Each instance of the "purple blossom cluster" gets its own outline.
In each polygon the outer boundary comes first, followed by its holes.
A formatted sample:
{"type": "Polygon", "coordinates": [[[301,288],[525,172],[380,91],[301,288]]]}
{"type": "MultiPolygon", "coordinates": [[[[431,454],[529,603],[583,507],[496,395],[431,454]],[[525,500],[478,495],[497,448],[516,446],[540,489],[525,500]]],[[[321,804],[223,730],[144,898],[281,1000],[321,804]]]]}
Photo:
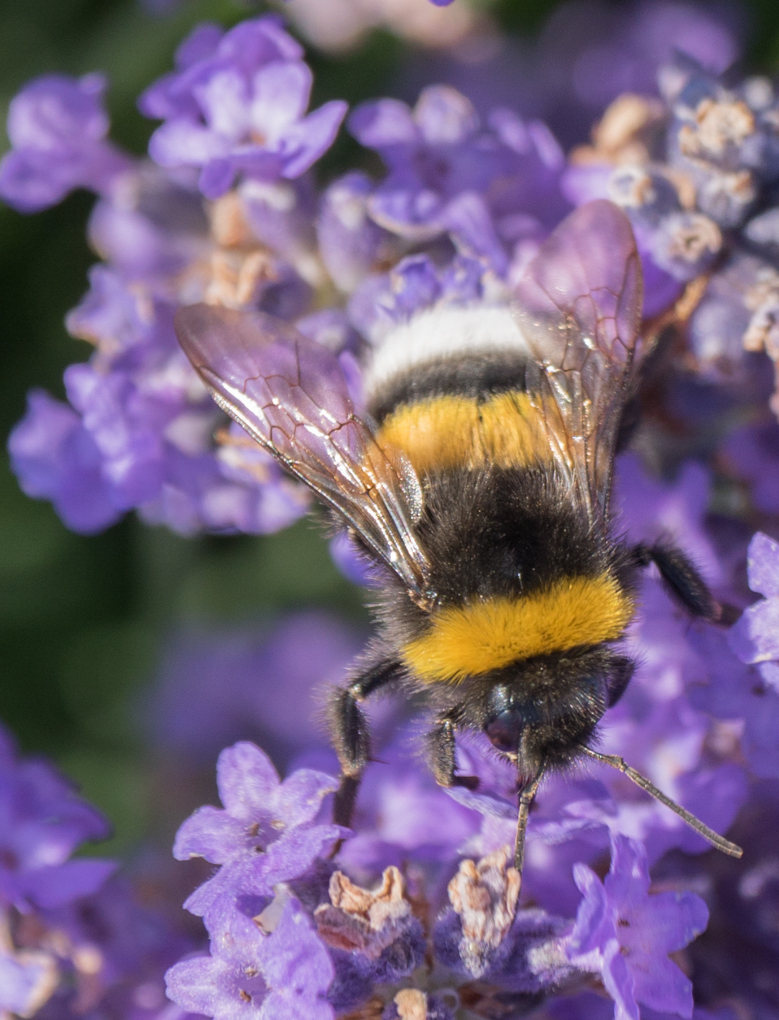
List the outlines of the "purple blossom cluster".
{"type": "Polygon", "coordinates": [[[779,104],[771,80],[761,77],[746,78],[734,87],[683,53],[659,71],[660,98],[625,93],[613,101],[594,130],[592,144],[573,151],[562,189],[576,203],[595,197],[607,197],[627,210],[641,251],[646,280],[645,315],[660,315],[675,299],[706,282],[705,293],[692,295],[688,330],[689,354],[700,377],[732,385],[754,374],[756,362],[748,353],[763,351],[776,361],[776,342],[772,332],[776,302],[776,255],[779,248],[772,232],[778,220],[773,195],[779,172],[779,104]]]}
{"type": "Polygon", "coordinates": [[[72,855],[86,843],[107,838],[111,827],[101,814],[78,796],[73,786],[48,763],[40,759],[20,756],[4,727],[0,731],[0,1009],[3,1015],[58,1020],[80,1016],[94,1020],[113,1015],[139,1020],[156,1016],[165,1008],[163,977],[166,967],[188,949],[189,938],[173,929],[160,914],[141,905],[126,879],[114,875],[119,862],[72,855]]]}
{"type": "Polygon", "coordinates": [[[100,103],[101,80],[46,77],[27,86],[14,101],[9,131],[13,148],[0,163],[0,196],[23,212],[55,203],[72,187],[88,187],[100,194],[89,222],[89,239],[103,259],[90,273],[90,290],[65,321],[70,333],[94,345],[92,358],[65,371],[66,404],[36,390],[8,445],[13,466],[25,493],[50,500],[69,528],[97,532],[135,508],[147,523],[164,523],[185,535],[200,531],[258,533],[278,530],[306,513],[309,498],[217,411],[177,344],[172,322],[176,308],[199,300],[234,308],[259,308],[294,323],[301,332],[339,354],[354,376],[354,357],[392,323],[423,307],[471,301],[488,289],[505,288],[569,206],[558,189],[565,157],[542,123],[526,123],[507,109],[496,109],[483,125],[467,98],[447,86],[427,88],[413,110],[396,100],[369,102],[352,111],[348,129],[364,146],[377,150],[390,171],[379,185],[361,172],[349,172],[318,193],[310,168],[332,143],[347,106],[335,100],[307,114],[312,78],[299,46],[273,15],[244,21],[226,33],[214,25],[201,25],[178,47],[175,70],[149,87],[139,101],[142,112],[163,122],[152,135],[147,161],[120,154],[105,140],[108,124],[100,103]]]}
{"type": "MultiPolygon", "coordinates": [[[[170,1020],[192,1013],[221,1020],[470,1020],[536,1013],[543,1018],[713,1016],[779,1017],[776,836],[779,775],[779,428],[769,412],[779,290],[779,101],[766,78],[727,83],[686,55],[658,67],[658,94],[622,93],[603,113],[590,144],[566,156],[545,124],[493,103],[484,112],[452,85],[428,85],[413,105],[391,98],[309,108],[312,75],[299,46],[275,15],[248,19],[228,31],[202,24],[178,48],[174,69],[142,94],[141,110],[158,121],[146,160],[130,157],[108,142],[102,78],[47,76],[28,85],[10,105],[10,151],[0,163],[0,195],[21,212],[46,208],[78,186],[98,195],[87,228],[102,261],[91,270],[89,292],[67,318],[67,329],[95,349],[65,372],[66,403],[36,390],[8,445],[23,491],[49,501],[74,531],[98,532],[129,511],[183,533],[275,531],[306,513],[309,496],[217,409],[178,345],[172,325],[177,308],[197,302],[273,314],[337,356],[359,406],[362,356],[390,330],[425,310],[510,303],[514,285],[546,236],[575,204],[603,195],[625,208],[635,230],[646,282],[645,331],[657,340],[632,452],[618,457],[614,497],[624,534],[639,543],[671,535],[696,563],[725,609],[721,626],[691,622],[649,572],[626,644],[640,665],[622,700],[603,718],[601,748],[623,758],[707,825],[746,843],[744,865],[713,860],[702,837],[666,808],[599,764],[544,778],[530,818],[523,876],[509,864],[516,823],[516,775],[480,738],[457,737],[458,773],[478,778],[478,788],[439,788],[417,758],[419,725],[405,705],[376,707],[376,743],[349,830],[332,821],[338,763],[312,718],[301,718],[308,688],[336,681],[360,640],[330,615],[302,612],[263,634],[183,635],[168,654],[151,708],[155,745],[195,763],[218,750],[219,807],[201,806],[178,829],[175,857],[203,859],[213,869],[184,903],[206,931],[199,943],[137,907],[109,863],[70,857],[81,842],[105,836],[105,822],[46,765],[23,759],[0,737],[0,1009],[23,1016],[170,1020]],[[313,169],[344,121],[354,140],[386,169],[380,180],[356,168],[322,184],[313,169]],[[733,948],[747,932],[749,953],[733,948]]],[[[338,537],[332,555],[346,575],[365,585],[373,581],[346,538],[338,537]]]]}
{"type": "MultiPolygon", "coordinates": [[[[584,863],[574,865],[573,875],[580,897],[573,919],[536,907],[518,907],[521,881],[504,846],[475,860],[465,856],[455,868],[451,845],[419,856],[419,826],[405,825],[412,838],[402,872],[383,851],[381,878],[367,889],[348,877],[349,843],[339,854],[337,841],[351,834],[327,823],[321,800],[338,786],[335,778],[301,767],[280,783],[269,760],[254,744],[240,743],[222,752],[217,770],[224,809],[202,807],[180,828],[174,851],[178,857],[203,856],[221,867],[184,905],[204,918],[210,936],[209,953],[177,962],[166,975],[168,994],[182,1009],[215,1017],[333,1018],[366,1010],[384,1018],[452,1020],[468,1007],[489,1018],[555,991],[573,995],[594,975],[616,1002],[617,1015],[639,1019],[638,1001],[663,1012],[692,1015],[691,983],[667,954],[681,950],[706,927],[707,909],[699,895],[680,891],[651,894],[646,852],[640,843],[618,834],[611,837],[611,868],[604,882],[584,863]],[[416,865],[410,869],[407,856],[416,852],[416,865]]],[[[461,829],[473,826],[480,811],[462,807],[461,829]]]]}

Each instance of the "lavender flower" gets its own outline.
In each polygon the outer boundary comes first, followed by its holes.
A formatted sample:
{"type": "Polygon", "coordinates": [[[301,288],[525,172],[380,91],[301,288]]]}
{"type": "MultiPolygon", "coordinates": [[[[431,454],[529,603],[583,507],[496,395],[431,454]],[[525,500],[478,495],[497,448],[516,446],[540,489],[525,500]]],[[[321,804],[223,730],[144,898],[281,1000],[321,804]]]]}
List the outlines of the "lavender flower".
{"type": "Polygon", "coordinates": [[[190,896],[184,907],[203,918],[213,939],[220,939],[233,921],[234,914],[250,909],[249,918],[258,912],[257,904],[271,893],[274,885],[302,874],[325,847],[331,846],[344,832],[339,826],[314,823],[324,797],[337,789],[337,780],[320,772],[302,769],[281,782],[270,760],[256,745],[243,741],[221,752],[217,769],[217,782],[224,809],[202,807],[179,827],[173,854],[180,859],[200,856],[221,867],[217,873],[190,896]]]}
{"type": "MultiPolygon", "coordinates": [[[[332,142],[346,108],[336,101],[307,114],[312,73],[276,17],[252,18],[231,29],[202,25],[178,48],[175,70],[145,91],[142,110],[160,120],[147,161],[132,160],[111,146],[99,79],[41,79],[16,97],[9,127],[13,149],[0,166],[0,191],[20,209],[42,208],[79,186],[98,192],[88,236],[104,261],[90,272],[90,291],[66,319],[70,333],[95,345],[90,359],[65,371],[66,404],[36,390],[8,445],[15,470],[29,495],[51,500],[69,527],[86,532],[103,529],[129,510],[183,532],[265,532],[286,526],[306,511],[309,497],[216,409],[178,347],[172,325],[177,309],[197,301],[275,314],[338,357],[356,406],[362,405],[362,360],[385,334],[418,315],[505,314],[522,268],[571,203],[604,194],[627,210],[645,270],[647,334],[665,327],[632,454],[619,458],[614,498],[631,542],[670,535],[691,554],[722,603],[744,604],[741,562],[755,508],[773,534],[775,437],[766,420],[768,356],[779,363],[776,182],[779,178],[777,102],[770,84],[758,78],[728,84],[683,56],[662,68],[656,94],[648,68],[667,47],[666,25],[718,71],[730,59],[733,39],[698,15],[665,5],[625,17],[597,50],[580,38],[570,63],[582,104],[605,103],[631,84],[603,115],[590,145],[565,157],[544,124],[446,86],[426,87],[413,108],[396,99],[371,100],[354,110],[349,129],[386,167],[381,180],[351,169],[321,190],[308,170],[332,142]]],[[[169,1020],[187,1011],[228,1018],[373,1016],[388,1020],[450,1020],[462,1014],[497,1017],[547,1001],[545,1016],[598,1015],[613,1005],[582,990],[602,983],[623,1019],[644,1009],[692,1015],[692,985],[669,959],[706,927],[706,905],[683,885],[705,892],[716,927],[694,945],[697,1002],[714,1016],[730,993],[757,1015],[756,997],[734,973],[735,916],[743,918],[756,961],[776,952],[771,899],[758,904],[774,873],[766,849],[739,890],[703,852],[703,840],[666,809],[600,767],[545,777],[531,817],[523,882],[509,863],[516,820],[516,774],[478,738],[457,738],[458,772],[479,779],[479,790],[439,788],[416,757],[417,725],[396,724],[405,710],[386,703],[350,832],[329,821],[336,761],[298,707],[310,686],[338,678],[357,641],[329,616],[296,615],[271,634],[182,637],[156,705],[158,744],[204,754],[257,731],[282,765],[297,755],[283,782],[269,756],[247,741],[224,749],[217,765],[221,807],[201,807],[179,829],[174,854],[215,866],[184,905],[204,921],[208,942],[160,926],[108,877],[110,863],[69,858],[81,841],[104,834],[104,822],[45,766],[19,760],[0,739],[0,904],[0,1008],[52,1020],[77,1015],[169,1020]],[[711,952],[726,954],[728,978],[713,992],[711,952]],[[164,969],[173,1005],[161,1003],[164,969]]],[[[598,733],[604,750],[622,755],[669,794],[719,830],[763,817],[764,840],[775,837],[779,660],[775,634],[779,544],[760,532],[749,547],[749,582],[760,598],[730,631],[689,620],[650,574],[640,587],[640,611],[627,640],[641,666],[598,733]]],[[[338,536],[332,553],[348,577],[371,582],[348,538],[338,536]]],[[[545,54],[573,54],[571,39],[547,40],[545,54]]],[[[555,25],[582,25],[582,7],[562,12],[555,25]]]]}
{"type": "Polygon", "coordinates": [[[752,366],[744,351],[764,351],[776,362],[779,351],[775,327],[779,289],[775,267],[773,188],[779,169],[779,140],[776,97],[770,82],[761,78],[747,79],[735,88],[726,88],[719,79],[688,57],[681,55],[660,70],[659,81],[665,102],[627,94],[614,101],[593,133],[593,145],[575,150],[563,183],[564,192],[577,203],[598,196],[608,197],[624,207],[633,223],[645,271],[645,315],[659,314],[681,295],[684,286],[717,265],[708,287],[701,287],[694,299],[689,330],[690,343],[697,369],[711,380],[726,385],[743,382],[752,366]]]}
{"type": "Polygon", "coordinates": [[[58,907],[76,898],[94,892],[117,867],[114,861],[69,858],[84,841],[105,839],[110,831],[107,821],[93,808],[76,795],[73,786],[42,760],[17,758],[11,739],[0,729],[0,819],[0,905],[25,911],[58,907]]]}
{"type": "Polygon", "coordinates": [[[165,967],[193,946],[189,937],[166,922],[161,914],[140,905],[128,883],[111,875],[118,865],[113,861],[69,857],[83,841],[106,837],[109,826],[97,810],[76,796],[71,785],[46,761],[18,756],[4,729],[0,732],[0,1009],[16,1015],[51,1020],[81,1016],[147,1017],[142,1004],[163,1006],[162,977],[165,967]]]}
{"type": "Polygon", "coordinates": [[[233,1020],[238,1017],[264,1020],[332,1020],[334,1013],[323,997],[332,981],[333,970],[326,951],[313,932],[300,904],[289,898],[276,925],[269,934],[256,933],[256,938],[231,945],[216,957],[197,957],[179,962],[166,973],[168,995],[185,1010],[222,1020],[233,1020]]]}
{"type": "Polygon", "coordinates": [[[759,532],[754,537],[749,545],[748,564],[749,585],[752,590],[763,596],[762,600],[746,609],[742,616],[729,633],[730,646],[742,662],[756,664],[765,683],[779,694],[779,643],[777,639],[779,628],[779,543],[759,532]]]}
{"type": "Polygon", "coordinates": [[[32,212],[57,204],[71,191],[80,187],[99,192],[106,191],[118,175],[129,168],[131,160],[105,139],[110,124],[102,105],[102,96],[106,86],[106,78],[96,73],[76,79],[61,75],[45,75],[31,82],[13,99],[9,107],[8,132],[13,149],[0,161],[0,197],[19,211],[32,212]]]}
{"type": "Polygon", "coordinates": [[[122,508],[116,504],[111,486],[103,479],[100,468],[100,454],[95,442],[83,426],[77,413],[68,405],[54,399],[42,390],[32,390],[28,396],[27,414],[11,433],[8,446],[12,466],[24,492],[34,498],[50,500],[63,521],[74,531],[88,533],[102,530],[121,516],[122,508]]]}
{"type": "Polygon", "coordinates": [[[691,984],[675,964],[667,959],[668,954],[684,947],[707,926],[708,912],[701,898],[692,893],[663,893],[649,895],[650,883],[645,855],[639,843],[617,836],[612,842],[612,857],[610,871],[603,884],[586,865],[576,865],[574,871],[576,883],[583,896],[573,929],[564,941],[565,951],[573,966],[599,974],[609,994],[616,1001],[615,1016],[639,1020],[639,1002],[659,1011],[691,1017],[693,1008],[691,984]]]}
{"type": "Polygon", "coordinates": [[[213,26],[199,28],[182,43],[176,55],[177,70],[151,86],[140,99],[140,108],[147,116],[163,118],[166,122],[151,137],[150,156],[163,167],[200,166],[199,188],[207,198],[216,198],[228,191],[238,174],[270,182],[283,178],[293,179],[306,172],[331,144],[346,111],[346,103],[333,100],[305,117],[312,83],[311,71],[301,59],[301,48],[281,27],[279,19],[272,16],[247,20],[223,35],[213,26]]]}
{"type": "Polygon", "coordinates": [[[510,238],[520,212],[542,217],[546,226],[556,223],[567,208],[556,187],[563,156],[547,129],[541,123],[526,124],[509,110],[494,110],[488,130],[482,130],[477,113],[467,98],[450,88],[441,86],[425,89],[413,110],[393,99],[363,104],[350,116],[350,130],[364,146],[378,150],[390,172],[367,203],[372,218],[385,229],[413,241],[425,241],[448,231],[460,253],[484,259],[497,273],[505,273],[509,261],[500,234],[510,238]]]}
{"type": "MultiPolygon", "coordinates": [[[[182,828],[177,839],[178,856],[193,836],[192,849],[223,865],[220,871],[189,898],[189,909],[227,873],[231,880],[221,891],[239,909],[223,910],[216,927],[211,917],[211,956],[178,963],[168,974],[169,992],[183,1008],[201,1010],[216,1017],[261,1009],[275,986],[266,969],[280,943],[267,933],[279,931],[292,913],[301,925],[295,940],[307,962],[294,979],[299,995],[327,996],[331,1017],[350,1013],[369,1000],[383,1004],[386,1015],[403,1017],[406,1009],[448,1010],[467,995],[491,1016],[489,1002],[520,1003],[525,996],[575,990],[583,975],[597,975],[617,1004],[617,1016],[638,1017],[637,1001],[659,1010],[691,1015],[691,984],[666,957],[685,946],[706,927],[707,911],[702,899],[689,892],[661,892],[650,896],[647,855],[640,843],[613,834],[611,870],[603,885],[585,864],[575,863],[572,874],[581,897],[575,920],[519,906],[520,883],[505,846],[478,861],[462,860],[441,904],[441,889],[430,870],[415,873],[413,901],[397,867],[388,866],[376,888],[361,888],[340,869],[349,858],[349,840],[333,863],[318,854],[291,855],[287,842],[298,826],[309,827],[324,788],[321,776],[312,800],[309,773],[297,770],[281,785],[259,749],[246,743],[224,752],[220,762],[220,789],[225,790],[228,778],[238,791],[250,787],[253,796],[272,787],[271,800],[285,800],[286,819],[279,818],[280,839],[270,846],[286,856],[285,879],[258,896],[250,868],[234,868],[260,836],[263,810],[273,812],[273,807],[248,806],[243,792],[228,812],[203,807],[182,828]],[[424,900],[424,917],[437,907],[440,912],[428,935],[415,916],[424,900]],[[436,977],[442,965],[450,976],[447,990],[436,977]],[[398,981],[409,993],[397,999],[398,981]]],[[[492,772],[493,793],[457,795],[472,811],[479,799],[499,805],[500,773],[492,772]]],[[[406,853],[417,854],[426,836],[417,824],[415,847],[410,829],[406,853]]],[[[374,823],[363,816],[355,823],[365,837],[374,823]]],[[[490,764],[474,764],[489,786],[490,764]]],[[[453,859],[451,850],[437,859],[443,863],[453,859]]],[[[255,876],[266,867],[255,863],[255,876]]]]}
{"type": "MultiPolygon", "coordinates": [[[[199,219],[192,216],[193,192],[144,168],[123,177],[124,184],[96,207],[92,226],[100,241],[118,255],[116,267],[97,266],[90,274],[91,290],[66,321],[72,333],[93,343],[97,350],[89,363],[70,366],[65,379],[70,407],[37,392],[31,395],[27,415],[12,433],[9,444],[13,464],[28,494],[52,500],[65,521],[77,531],[99,531],[131,508],[139,508],[147,522],[164,522],[184,534],[205,528],[217,531],[271,532],[292,522],[306,511],[309,497],[284,477],[270,458],[237,440],[215,453],[212,436],[221,419],[179,347],[172,326],[177,299],[170,294],[172,285],[196,287],[195,296],[213,295],[223,300],[246,300],[255,294],[261,278],[274,287],[277,277],[256,245],[253,255],[235,252],[236,274],[209,238],[200,199],[195,199],[199,219]],[[194,273],[203,255],[212,255],[215,263],[206,278],[180,283],[181,270],[194,273]]],[[[223,214],[222,232],[235,231],[234,218],[223,214]]]]}

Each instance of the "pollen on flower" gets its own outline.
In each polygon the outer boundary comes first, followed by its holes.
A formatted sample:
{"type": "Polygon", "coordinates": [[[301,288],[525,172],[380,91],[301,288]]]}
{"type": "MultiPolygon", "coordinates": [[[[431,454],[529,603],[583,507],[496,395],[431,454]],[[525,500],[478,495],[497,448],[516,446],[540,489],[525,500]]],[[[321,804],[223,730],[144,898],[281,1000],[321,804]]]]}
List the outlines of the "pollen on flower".
{"type": "Polygon", "coordinates": [[[385,869],[380,886],[372,892],[356,885],[339,870],[331,876],[329,887],[330,904],[323,904],[316,909],[315,918],[319,934],[328,945],[341,949],[358,950],[371,959],[376,959],[397,938],[404,923],[411,915],[411,904],[406,896],[404,879],[395,866],[385,869]]]}
{"type": "Polygon", "coordinates": [[[428,1015],[427,1006],[427,996],[423,991],[416,989],[403,989],[398,992],[393,1001],[397,1009],[399,1020],[426,1020],[428,1015]]]}
{"type": "Polygon", "coordinates": [[[210,266],[211,277],[204,294],[204,301],[209,304],[239,309],[248,307],[256,300],[261,284],[279,279],[269,253],[261,249],[246,252],[226,249],[219,249],[212,254],[210,266]]]}
{"type": "Polygon", "coordinates": [[[498,947],[508,932],[515,917],[521,882],[519,872],[512,866],[508,866],[509,850],[505,847],[475,862],[469,859],[462,860],[457,875],[449,882],[448,891],[450,903],[461,919],[462,933],[460,953],[469,970],[477,977],[485,971],[490,951],[498,947]]]}
{"type": "Polygon", "coordinates": [[[679,144],[684,155],[691,157],[701,156],[719,158],[724,155],[728,147],[741,145],[755,130],[756,124],[754,115],[745,102],[741,100],[729,100],[715,101],[709,97],[701,101],[695,112],[695,125],[684,125],[679,134],[679,144]]]}

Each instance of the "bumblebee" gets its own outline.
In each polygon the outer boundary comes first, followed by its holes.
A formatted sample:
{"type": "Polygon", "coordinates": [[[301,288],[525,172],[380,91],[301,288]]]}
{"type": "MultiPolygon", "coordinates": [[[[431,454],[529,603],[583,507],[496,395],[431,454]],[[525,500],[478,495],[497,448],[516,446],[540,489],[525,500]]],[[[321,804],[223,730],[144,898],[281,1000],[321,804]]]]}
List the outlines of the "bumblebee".
{"type": "Polygon", "coordinates": [[[642,278],[636,243],[624,212],[605,200],[576,209],[547,239],[515,288],[512,304],[453,307],[422,312],[391,331],[373,352],[365,370],[365,413],[358,414],[338,358],[285,323],[260,312],[243,313],[201,304],[179,309],[176,326],[181,345],[218,404],[293,475],[311,487],[379,569],[382,579],[376,637],[328,708],[332,738],[343,772],[335,807],[336,821],[348,825],[361,776],[371,754],[363,704],[373,693],[391,688],[425,699],[434,720],[425,740],[431,772],[441,786],[475,786],[475,779],[456,773],[455,734],[464,729],[483,731],[498,753],[516,764],[519,804],[514,864],[521,873],[528,811],[543,775],[589,757],[617,767],[723,851],[739,857],[741,851],[674,803],[622,760],[594,750],[599,719],[623,695],[636,665],[618,645],[635,613],[638,572],[653,561],[671,592],[696,617],[716,621],[722,611],[683,552],[667,544],[628,546],[615,532],[610,497],[614,458],[627,405],[635,392],[649,345],[641,338],[642,278]]]}

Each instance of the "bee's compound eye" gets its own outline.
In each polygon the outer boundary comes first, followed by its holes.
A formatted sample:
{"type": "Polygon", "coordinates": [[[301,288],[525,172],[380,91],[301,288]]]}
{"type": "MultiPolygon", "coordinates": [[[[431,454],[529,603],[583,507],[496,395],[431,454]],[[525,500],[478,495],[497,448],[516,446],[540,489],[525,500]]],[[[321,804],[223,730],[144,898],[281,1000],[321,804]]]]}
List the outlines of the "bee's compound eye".
{"type": "Polygon", "coordinates": [[[519,746],[520,737],[524,724],[523,716],[517,708],[510,708],[499,713],[490,720],[484,727],[484,731],[490,741],[497,750],[506,753],[516,752],[519,746]]]}

